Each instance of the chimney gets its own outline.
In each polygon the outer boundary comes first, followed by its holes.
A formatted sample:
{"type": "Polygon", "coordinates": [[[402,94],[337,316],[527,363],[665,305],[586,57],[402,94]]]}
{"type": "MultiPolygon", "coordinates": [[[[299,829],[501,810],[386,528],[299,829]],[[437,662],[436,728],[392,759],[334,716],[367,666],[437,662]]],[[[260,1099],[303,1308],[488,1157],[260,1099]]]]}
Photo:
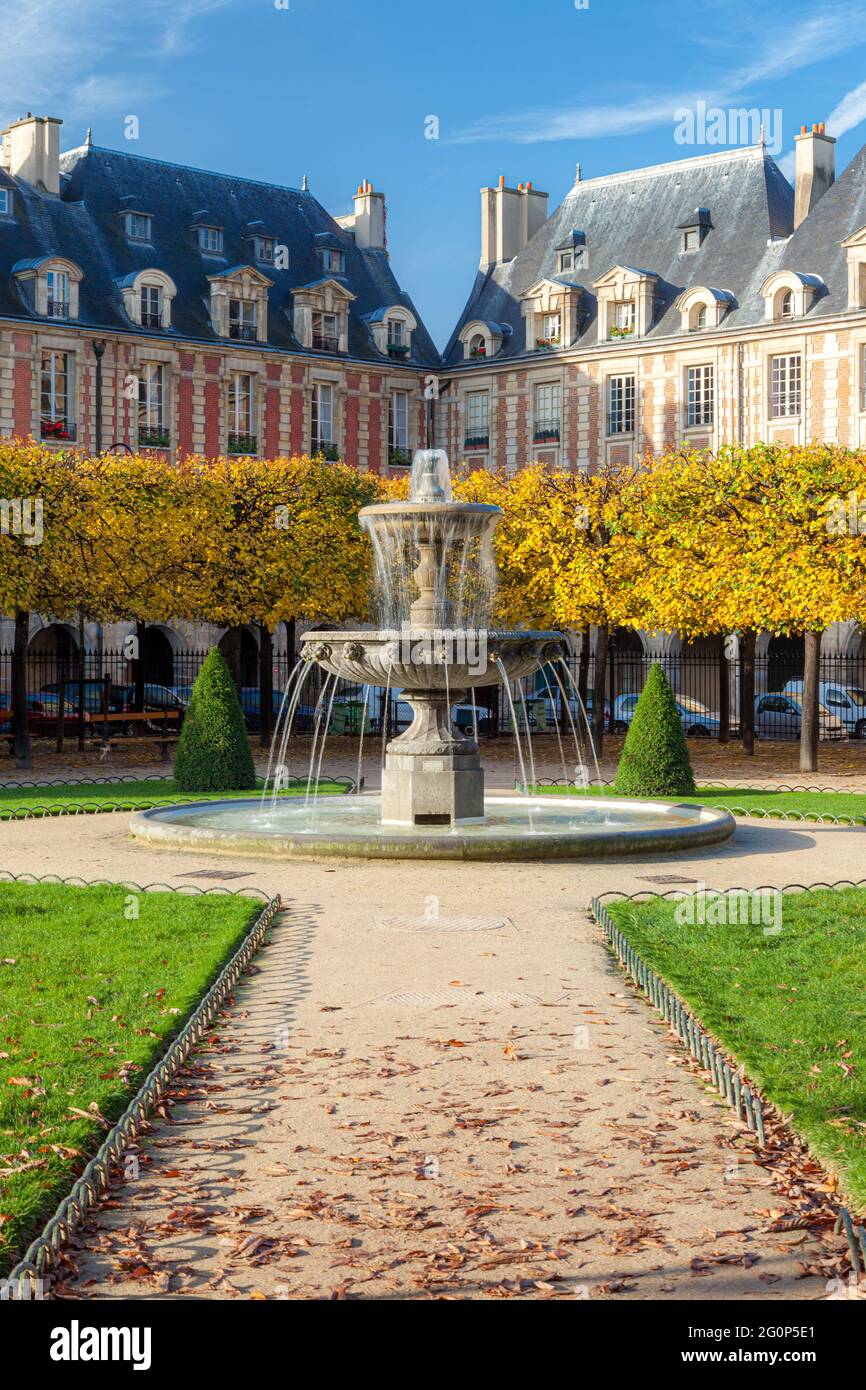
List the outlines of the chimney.
{"type": "Polygon", "coordinates": [[[814,124],[810,131],[805,124],[795,139],[795,186],[794,227],[798,228],[835,180],[835,138],[826,135],[824,123],[814,124]]]}
{"type": "Polygon", "coordinates": [[[356,245],[363,249],[385,250],[387,245],[386,234],[386,210],[384,193],[374,191],[372,184],[365,179],[358,187],[354,200],[354,216],[349,219],[341,219],[341,224],[354,230],[356,245]]]}
{"type": "Polygon", "coordinates": [[[522,251],[532,237],[548,219],[548,194],[535,189],[531,182],[522,183],[515,189],[506,187],[504,176],[500,176],[496,188],[481,188],[481,251],[480,266],[485,267],[498,262],[510,261],[522,251]]]}
{"type": "Polygon", "coordinates": [[[59,134],[62,121],[51,117],[35,117],[29,114],[15,122],[2,133],[3,167],[12,175],[55,195],[60,193],[60,174],[59,159],[60,153],[59,134]]]}

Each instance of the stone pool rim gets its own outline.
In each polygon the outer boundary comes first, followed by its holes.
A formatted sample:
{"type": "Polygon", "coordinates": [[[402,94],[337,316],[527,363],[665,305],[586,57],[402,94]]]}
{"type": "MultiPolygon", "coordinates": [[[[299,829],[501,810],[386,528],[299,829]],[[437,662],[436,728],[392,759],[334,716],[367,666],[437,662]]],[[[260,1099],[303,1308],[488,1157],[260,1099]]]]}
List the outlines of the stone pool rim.
{"type": "MultiPolygon", "coordinates": [[[[618,829],[586,827],[579,830],[537,834],[497,835],[493,828],[488,836],[459,835],[459,830],[435,834],[416,828],[384,827],[376,834],[360,833],[350,836],[329,831],[265,834],[256,831],[228,830],[173,823],[196,809],[212,813],[216,809],[251,808],[250,798],[172,804],[134,813],[128,822],[134,839],[147,845],[191,852],[289,859],[431,859],[458,861],[524,861],[576,859],[690,851],[728,840],[737,826],[734,818],[728,811],[693,803],[681,803],[674,800],[576,797],[543,798],[493,794],[485,797],[485,807],[524,805],[543,812],[567,811],[570,806],[610,811],[642,809],[648,813],[668,814],[674,810],[689,823],[618,829]]],[[[339,810],[344,799],[357,803],[358,793],[350,797],[328,796],[323,811],[339,810]]],[[[365,799],[378,800],[376,793],[361,793],[365,799]]]]}

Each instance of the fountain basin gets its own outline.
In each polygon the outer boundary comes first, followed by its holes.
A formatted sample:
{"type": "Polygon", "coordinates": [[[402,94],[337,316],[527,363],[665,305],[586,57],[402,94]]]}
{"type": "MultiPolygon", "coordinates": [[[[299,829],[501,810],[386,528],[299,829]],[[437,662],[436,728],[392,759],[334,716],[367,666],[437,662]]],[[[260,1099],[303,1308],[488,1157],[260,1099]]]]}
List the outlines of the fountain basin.
{"type": "Polygon", "coordinates": [[[151,845],[183,850],[292,858],[323,858],[491,860],[573,859],[692,850],[726,840],[736,827],[733,817],[725,811],[692,804],[583,796],[563,797],[490,796],[484,799],[484,822],[414,827],[382,824],[379,795],[332,796],[306,807],[299,797],[264,807],[242,799],[161,807],[133,814],[129,824],[134,837],[151,845]]]}
{"type": "Polygon", "coordinates": [[[471,688],[500,684],[503,675],[496,661],[500,661],[511,681],[535,671],[540,663],[552,662],[562,656],[567,648],[561,634],[556,631],[432,630],[407,625],[404,629],[385,629],[369,631],[310,631],[301,636],[304,660],[313,660],[330,673],[351,681],[411,691],[417,689],[461,692],[471,688]]]}

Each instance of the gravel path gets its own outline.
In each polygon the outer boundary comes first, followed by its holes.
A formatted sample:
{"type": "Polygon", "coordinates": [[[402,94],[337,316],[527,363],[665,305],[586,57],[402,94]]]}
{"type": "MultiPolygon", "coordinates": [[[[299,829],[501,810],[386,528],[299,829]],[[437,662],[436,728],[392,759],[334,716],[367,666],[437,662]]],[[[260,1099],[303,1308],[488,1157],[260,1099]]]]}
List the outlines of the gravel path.
{"type": "Polygon", "coordinates": [[[292,864],[154,851],[130,844],[124,815],[0,825],[0,867],[182,884],[191,872],[243,873],[228,886],[248,884],[282,892],[286,906],[266,947],[143,1145],[138,1176],[121,1177],[74,1250],[64,1297],[371,1298],[821,1298],[839,1250],[800,1230],[778,1233],[768,1228],[798,1210],[787,1169],[758,1166],[749,1140],[694,1074],[648,1006],[625,986],[584,909],[589,895],[610,888],[653,888],[657,876],[672,873],[718,886],[841,877],[862,863],[863,831],[743,823],[730,844],[690,858],[542,865],[292,864]]]}

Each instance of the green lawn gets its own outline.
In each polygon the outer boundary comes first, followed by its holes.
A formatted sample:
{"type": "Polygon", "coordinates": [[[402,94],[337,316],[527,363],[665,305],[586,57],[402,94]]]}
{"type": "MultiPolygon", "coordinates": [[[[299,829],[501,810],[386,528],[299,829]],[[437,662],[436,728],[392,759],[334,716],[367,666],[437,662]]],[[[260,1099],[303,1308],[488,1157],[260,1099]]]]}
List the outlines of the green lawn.
{"type": "MultiPolygon", "coordinates": [[[[101,784],[84,782],[68,786],[0,787],[0,821],[14,818],[30,810],[43,815],[62,815],[71,807],[85,807],[94,811],[100,804],[110,808],[128,810],[143,809],[157,805],[241,797],[259,797],[262,791],[215,793],[186,793],[176,790],[171,781],[162,779],[101,784]]],[[[345,786],[323,777],[319,784],[319,793],[330,794],[345,791],[345,786]]],[[[297,778],[297,785],[288,789],[284,795],[305,794],[307,781],[297,778]]]]}
{"type": "Polygon", "coordinates": [[[125,887],[1,884],[0,889],[0,1275],[7,1273],[56,1207],[107,1132],[98,1121],[76,1113],[94,1108],[109,1121],[116,1121],[167,1044],[177,1032],[263,905],[260,900],[223,895],[194,896],[166,893],[141,893],[133,901],[125,887]],[[126,919],[135,900],[139,918],[126,919]]]}
{"type": "MultiPolygon", "coordinates": [[[[696,795],[676,798],[680,802],[695,802],[725,809],[735,814],[747,816],[763,813],[777,817],[788,815],[810,819],[826,816],[844,817],[853,822],[866,823],[866,794],[849,792],[821,791],[790,792],[720,786],[701,789],[696,795]]],[[[612,787],[570,788],[559,786],[538,786],[534,790],[540,794],[611,796],[617,795],[612,787]]]]}
{"type": "Polygon", "coordinates": [[[765,936],[762,925],[679,925],[675,919],[676,903],[669,900],[608,904],[608,910],[635,948],[678,992],[783,1113],[792,1115],[794,1126],[835,1174],[852,1209],[866,1215],[866,890],[856,889],[785,895],[782,900],[781,933],[765,936]]]}

